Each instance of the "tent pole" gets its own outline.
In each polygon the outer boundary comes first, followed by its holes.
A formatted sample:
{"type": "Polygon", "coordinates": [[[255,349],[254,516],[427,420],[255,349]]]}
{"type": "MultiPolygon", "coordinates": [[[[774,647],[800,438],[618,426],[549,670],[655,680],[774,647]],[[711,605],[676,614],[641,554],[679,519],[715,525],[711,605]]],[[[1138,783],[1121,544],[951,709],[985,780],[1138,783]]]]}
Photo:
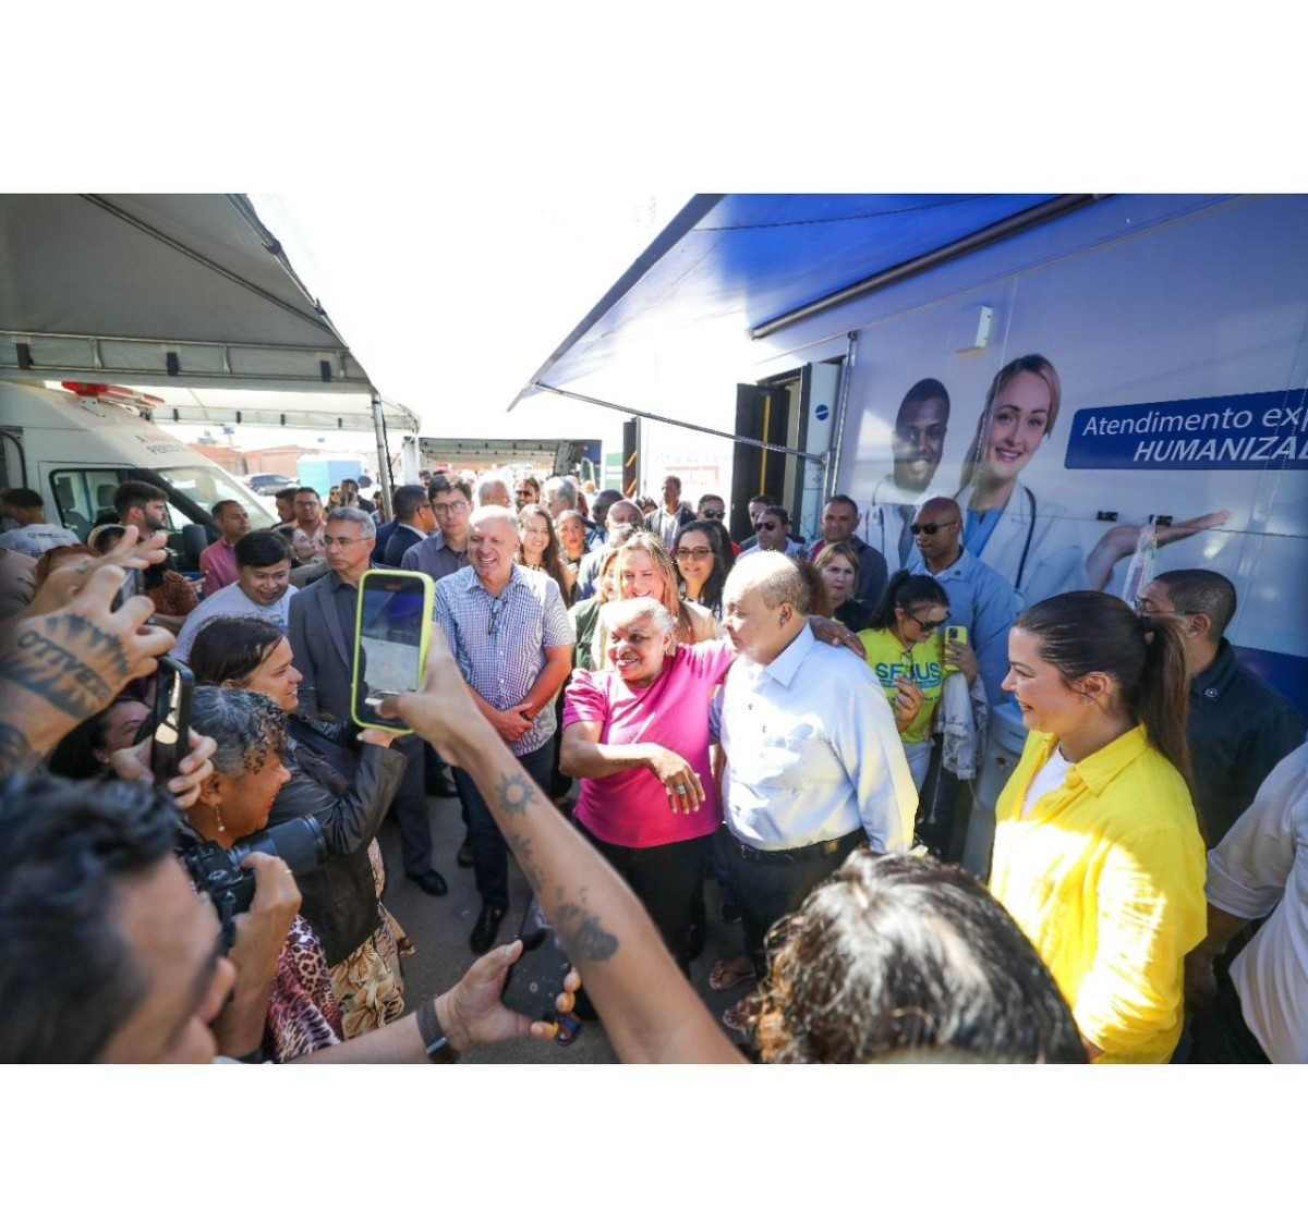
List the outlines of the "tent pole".
{"type": "Polygon", "coordinates": [[[393,493],[384,421],[383,405],[379,395],[373,395],[372,400],[373,420],[378,452],[377,477],[382,490],[385,515],[389,517],[393,493]]]}

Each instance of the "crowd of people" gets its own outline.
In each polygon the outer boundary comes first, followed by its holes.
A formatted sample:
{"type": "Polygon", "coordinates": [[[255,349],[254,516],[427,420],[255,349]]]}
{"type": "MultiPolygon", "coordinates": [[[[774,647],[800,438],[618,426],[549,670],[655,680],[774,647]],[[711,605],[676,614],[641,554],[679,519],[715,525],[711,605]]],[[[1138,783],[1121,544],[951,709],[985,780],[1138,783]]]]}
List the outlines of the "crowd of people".
{"type": "Polygon", "coordinates": [[[858,503],[842,494],[825,501],[817,540],[806,543],[782,505],[761,495],[748,502],[750,537],[734,542],[721,495],[687,502],[670,474],[658,503],[561,477],[428,474],[373,503],[348,479],[325,502],[308,486],[277,494],[278,526],[256,531],[239,501],[218,501],[197,576],[181,575],[166,546],[166,493],[148,482],[124,481],[114,498],[118,520],[80,538],[46,522],[38,493],[13,488],[0,495],[0,606],[8,630],[0,656],[0,997],[0,1061],[447,1061],[474,1046],[565,1031],[572,1014],[598,1018],[622,1060],[844,1062],[900,1058],[1024,1062],[1308,1061],[1308,756],[1303,717],[1241,665],[1225,634],[1238,608],[1234,586],[1213,570],[1166,571],[1129,603],[1100,591],[1069,591],[1025,607],[1004,578],[965,548],[960,504],[941,497],[915,503],[891,552],[860,538],[858,503]],[[378,566],[423,574],[435,583],[426,687],[382,705],[402,733],[352,722],[355,618],[363,573],[378,566]],[[452,988],[415,1006],[404,981],[407,932],[387,909],[379,830],[389,817],[398,829],[404,877],[439,901],[451,861],[472,870],[480,901],[466,975],[452,988]],[[574,966],[551,1021],[528,1021],[499,1000],[522,943],[502,938],[513,856],[574,966]],[[167,786],[152,782],[154,672],[163,655],[186,664],[196,684],[185,758],[167,786]],[[1000,709],[1022,719],[1027,743],[988,816],[978,782],[991,721],[1000,709]],[[738,932],[739,953],[713,963],[708,985],[741,997],[717,1020],[691,984],[711,901],[738,932]],[[466,835],[456,853],[434,852],[431,797],[457,797],[466,835]],[[296,869],[269,850],[268,830],[299,826],[317,838],[318,857],[296,869]],[[254,881],[242,903],[196,874],[226,863],[254,881]]]}

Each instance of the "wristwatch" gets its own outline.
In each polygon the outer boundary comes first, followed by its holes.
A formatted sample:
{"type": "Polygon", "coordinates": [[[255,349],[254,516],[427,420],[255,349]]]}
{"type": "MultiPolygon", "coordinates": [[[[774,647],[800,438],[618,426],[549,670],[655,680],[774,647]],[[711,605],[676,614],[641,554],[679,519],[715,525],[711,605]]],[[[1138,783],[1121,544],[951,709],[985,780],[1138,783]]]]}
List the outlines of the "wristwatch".
{"type": "Polygon", "coordinates": [[[452,1063],[458,1061],[459,1055],[450,1042],[441,1026],[436,1012],[434,999],[425,1000],[417,1012],[417,1021],[424,1048],[430,1062],[435,1063],[452,1063]]]}

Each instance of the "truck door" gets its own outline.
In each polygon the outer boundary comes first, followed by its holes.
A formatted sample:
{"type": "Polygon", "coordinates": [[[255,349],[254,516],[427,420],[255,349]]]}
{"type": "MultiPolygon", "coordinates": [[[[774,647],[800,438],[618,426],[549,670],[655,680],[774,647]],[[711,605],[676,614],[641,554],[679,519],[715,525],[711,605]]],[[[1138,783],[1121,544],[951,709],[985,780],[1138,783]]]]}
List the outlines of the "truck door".
{"type": "Polygon", "coordinates": [[[0,489],[11,487],[28,486],[21,431],[13,429],[0,429],[0,489]]]}

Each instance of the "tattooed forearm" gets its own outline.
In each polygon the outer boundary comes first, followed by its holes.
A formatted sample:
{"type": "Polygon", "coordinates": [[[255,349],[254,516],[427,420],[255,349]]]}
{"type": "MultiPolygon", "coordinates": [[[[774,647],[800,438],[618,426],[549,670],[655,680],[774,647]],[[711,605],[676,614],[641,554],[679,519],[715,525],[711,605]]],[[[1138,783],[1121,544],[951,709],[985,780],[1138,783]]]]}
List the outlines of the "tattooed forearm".
{"type": "Polygon", "coordinates": [[[618,938],[605,930],[599,917],[581,904],[565,902],[547,913],[558,932],[569,957],[574,963],[578,961],[601,962],[611,958],[617,953],[619,946],[618,938]]]}
{"type": "Polygon", "coordinates": [[[523,772],[512,774],[505,774],[501,780],[498,790],[499,805],[507,814],[516,816],[524,813],[532,797],[534,784],[523,772]]]}
{"type": "Polygon", "coordinates": [[[0,723],[0,776],[7,776],[30,768],[37,763],[38,757],[21,731],[7,724],[0,723]]]}
{"type": "Polygon", "coordinates": [[[519,866],[538,898],[544,896],[545,886],[544,875],[534,856],[534,844],[530,837],[509,832],[505,838],[513,852],[519,866]]]}

